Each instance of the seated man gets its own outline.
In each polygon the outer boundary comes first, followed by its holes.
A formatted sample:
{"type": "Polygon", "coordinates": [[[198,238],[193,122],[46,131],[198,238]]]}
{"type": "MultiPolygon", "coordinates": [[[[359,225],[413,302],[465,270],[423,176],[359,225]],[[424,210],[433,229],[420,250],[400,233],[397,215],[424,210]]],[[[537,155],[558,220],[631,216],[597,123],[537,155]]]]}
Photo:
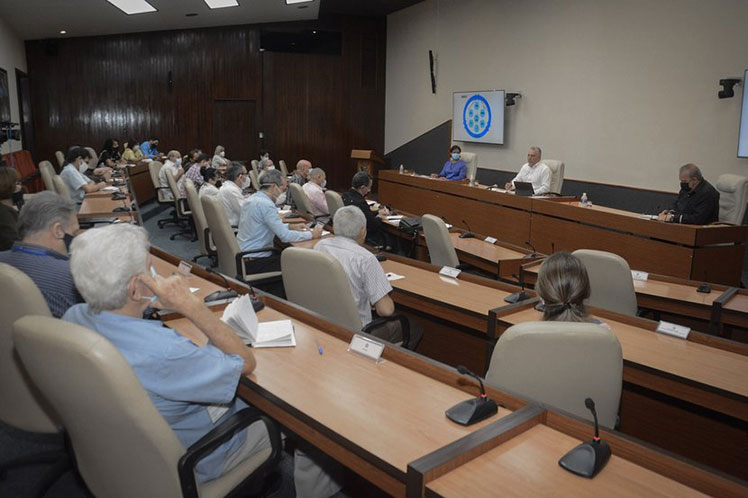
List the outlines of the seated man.
{"type": "Polygon", "coordinates": [[[177,183],[180,197],[186,197],[186,194],[184,186],[185,181],[188,177],[192,182],[198,191],[203,184],[204,180],[201,170],[210,166],[210,157],[206,154],[200,154],[194,159],[189,168],[184,175],[182,175],[177,183]]]}
{"type": "MultiPolygon", "coordinates": [[[[373,254],[361,246],[366,237],[366,219],[360,209],[351,205],[338,209],[334,215],[335,237],[324,239],[316,244],[315,250],[331,255],[340,262],[346,274],[359,314],[362,326],[368,325],[372,320],[372,306],[379,317],[391,316],[395,310],[394,304],[389,295],[392,288],[380,263],[373,254]]],[[[394,343],[402,342],[402,333],[399,322],[391,321],[371,332],[372,334],[394,343]]],[[[410,344],[416,344],[420,338],[415,336],[415,330],[412,330],[410,344]]]]}
{"type": "Polygon", "coordinates": [[[658,217],[658,221],[689,224],[704,225],[718,221],[719,211],[719,203],[720,193],[704,179],[700,170],[695,164],[688,163],[680,168],[679,175],[681,189],[672,209],[661,212],[658,217]]]}
{"type": "Polygon", "coordinates": [[[18,216],[18,211],[13,201],[13,196],[16,191],[20,176],[17,170],[6,165],[5,161],[0,158],[0,250],[4,251],[11,248],[14,242],[19,239],[17,227],[18,216]]]}
{"type": "Polygon", "coordinates": [[[324,171],[320,168],[313,168],[308,172],[309,181],[304,184],[302,188],[306,194],[310,202],[310,208],[315,219],[323,223],[329,222],[329,211],[325,195],[324,189],[326,185],[326,176],[324,171]]]}
{"type": "Polygon", "coordinates": [[[60,176],[67,187],[72,199],[78,204],[82,203],[86,193],[96,192],[107,186],[107,183],[102,181],[95,183],[80,172],[81,169],[90,155],[86,149],[81,147],[73,147],[68,152],[60,176]]]}
{"type": "Polygon", "coordinates": [[[368,243],[375,246],[388,245],[385,235],[382,229],[382,222],[379,216],[385,216],[389,214],[389,211],[383,207],[377,212],[372,211],[365,198],[371,190],[373,181],[371,176],[367,173],[363,171],[359,171],[353,176],[351,189],[340,196],[346,206],[351,205],[358,207],[366,217],[367,223],[367,234],[366,239],[368,243]]]}
{"type": "Polygon", "coordinates": [[[516,177],[505,185],[505,190],[514,190],[514,182],[528,182],[532,184],[535,195],[542,195],[550,192],[551,176],[550,168],[546,164],[541,161],[542,152],[540,148],[536,146],[531,146],[528,151],[527,156],[527,163],[522,166],[516,177]]]}
{"type": "Polygon", "coordinates": [[[262,249],[272,248],[275,235],[284,243],[298,242],[320,237],[323,229],[319,225],[310,231],[306,229],[306,225],[302,223],[290,226],[282,222],[275,205],[276,199],[286,190],[287,184],[286,179],[279,170],[272,169],[264,172],[259,176],[260,191],[252,196],[241,208],[241,214],[237,238],[241,251],[259,251],[249,254],[250,258],[245,260],[245,266],[247,273],[261,273],[275,271],[280,271],[280,255],[262,249]]]}
{"type": "Polygon", "coordinates": [[[44,297],[54,317],[60,318],[72,305],[83,302],[73,282],[68,259],[68,247],[79,230],[75,203],[47,190],[30,197],[20,213],[18,223],[21,241],[15,242],[10,250],[0,253],[0,262],[14,266],[28,275],[35,283],[44,297]]]}
{"type": "Polygon", "coordinates": [[[152,138],[147,140],[140,144],[140,148],[141,152],[145,158],[152,159],[158,157],[160,153],[157,149],[159,142],[158,138],[152,138]]]}
{"type": "MultiPolygon", "coordinates": [[[[303,187],[307,181],[308,173],[311,170],[312,166],[310,161],[302,159],[297,162],[296,166],[296,170],[292,172],[291,177],[288,181],[290,183],[294,183],[298,184],[303,187]]],[[[287,202],[292,209],[295,209],[297,207],[292,195],[287,197],[287,202]]]]}
{"type": "Polygon", "coordinates": [[[226,181],[222,184],[218,194],[226,210],[229,224],[234,227],[238,227],[242,208],[242,206],[245,202],[245,198],[241,189],[249,187],[249,178],[245,166],[237,162],[231,162],[226,170],[226,181]]]}
{"type": "Polygon", "coordinates": [[[181,167],[182,160],[180,152],[176,150],[171,150],[168,154],[167,158],[159,172],[159,186],[163,188],[169,188],[168,180],[166,176],[166,171],[171,171],[175,181],[179,181],[185,170],[181,167]]]}

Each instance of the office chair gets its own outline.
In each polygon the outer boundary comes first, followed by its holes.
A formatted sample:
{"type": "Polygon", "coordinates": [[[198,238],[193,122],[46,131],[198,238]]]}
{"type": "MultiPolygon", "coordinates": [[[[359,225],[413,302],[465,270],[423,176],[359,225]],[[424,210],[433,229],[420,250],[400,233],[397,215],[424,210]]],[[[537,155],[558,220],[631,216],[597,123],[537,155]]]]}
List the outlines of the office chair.
{"type": "MultiPolygon", "coordinates": [[[[58,417],[50,405],[30,378],[15,350],[12,335],[12,325],[18,319],[27,315],[52,316],[41,292],[31,279],[26,274],[12,266],[0,263],[0,286],[6,295],[0,302],[0,400],[0,421],[12,427],[28,432],[46,434],[60,434],[58,417]]],[[[37,488],[31,496],[42,495],[63,474],[72,468],[71,461],[65,449],[61,449],[23,456],[12,460],[0,463],[0,475],[15,468],[50,463],[55,464],[38,479],[37,488]]]]}
{"type": "Polygon", "coordinates": [[[70,436],[80,473],[93,495],[111,497],[223,497],[239,486],[264,478],[267,472],[275,466],[280,455],[280,434],[274,423],[253,408],[248,408],[230,417],[186,450],[166,421],[158,411],[128,363],[112,344],[100,334],[75,324],[48,317],[29,315],[14,324],[14,340],[23,363],[36,383],[55,408],[70,436]],[[247,459],[219,478],[197,485],[193,468],[197,462],[239,431],[258,420],[265,424],[270,435],[271,447],[247,459]]]}
{"type": "Polygon", "coordinates": [[[421,217],[421,221],[427,246],[429,253],[431,264],[438,266],[449,266],[455,268],[461,265],[459,260],[445,223],[441,218],[430,214],[426,214],[421,217]]]}
{"type": "Polygon", "coordinates": [[[549,192],[560,195],[561,194],[564,177],[565,164],[562,161],[550,159],[544,160],[541,161],[547,165],[551,172],[551,180],[549,192]]]}
{"type": "Polygon", "coordinates": [[[259,161],[255,159],[252,159],[250,162],[251,168],[255,173],[257,175],[259,175],[259,161]]]}
{"type": "Polygon", "coordinates": [[[468,152],[461,152],[461,159],[467,164],[466,178],[474,181],[476,177],[478,164],[478,157],[476,153],[468,152]]]}
{"type": "Polygon", "coordinates": [[[627,262],[621,257],[613,253],[595,250],[581,249],[571,253],[580,259],[586,268],[589,277],[591,293],[590,298],[585,301],[586,305],[604,309],[633,316],[637,316],[637,300],[630,268],[627,262]]]}
{"type": "Polygon", "coordinates": [[[406,316],[395,313],[388,317],[381,317],[364,326],[361,321],[348,279],[342,265],[330,255],[314,250],[289,246],[281,253],[281,264],[284,286],[288,300],[294,303],[320,314],[330,321],[354,331],[361,331],[380,337],[388,330],[381,328],[388,322],[399,321],[402,333],[401,346],[414,350],[421,338],[411,337],[410,324],[406,316]]]}
{"type": "Polygon", "coordinates": [[[741,225],[743,221],[748,201],[748,178],[743,176],[728,174],[724,174],[719,176],[714,186],[720,194],[719,203],[719,214],[718,218],[720,222],[741,225]]]}
{"type": "MultiPolygon", "coordinates": [[[[244,258],[248,253],[240,250],[235,234],[229,223],[225,209],[221,200],[216,196],[205,196],[200,199],[209,229],[216,247],[220,273],[237,278],[252,285],[262,285],[281,281],[281,272],[276,271],[252,274],[247,274],[244,262],[244,258]]],[[[278,249],[272,247],[255,250],[251,252],[264,252],[269,251],[279,253],[278,249]]]]}
{"type": "Polygon", "coordinates": [[[332,220],[336,211],[344,206],[343,200],[339,193],[329,189],[325,192],[325,196],[329,212],[330,220],[332,220]]]}
{"type": "Polygon", "coordinates": [[[188,236],[191,242],[198,240],[195,234],[196,230],[192,221],[192,213],[189,209],[187,199],[180,196],[177,184],[171,171],[165,169],[165,175],[172,195],[175,215],[179,225],[183,228],[183,224],[186,220],[188,226],[175,233],[170,236],[170,240],[174,240],[178,236],[188,236]]]}
{"type": "Polygon", "coordinates": [[[260,188],[259,181],[259,176],[257,172],[253,169],[248,172],[250,179],[250,181],[251,185],[255,192],[259,192],[260,188]]]}
{"type": "Polygon", "coordinates": [[[289,174],[286,163],[283,159],[280,159],[279,162],[279,168],[280,170],[284,176],[288,176],[289,174]]]}
{"type": "Polygon", "coordinates": [[[93,148],[89,147],[84,147],[89,153],[89,157],[87,161],[86,161],[88,165],[88,168],[93,169],[94,169],[98,166],[98,162],[99,156],[93,148]]]}
{"type": "Polygon", "coordinates": [[[212,238],[198,193],[191,179],[186,178],[184,182],[184,187],[192,216],[199,244],[200,254],[191,260],[195,263],[199,258],[206,257],[210,258],[214,266],[217,262],[216,249],[213,243],[212,238]]]}
{"type": "Polygon", "coordinates": [[[70,192],[67,186],[63,180],[59,175],[55,174],[52,178],[53,184],[55,188],[54,191],[64,198],[68,200],[72,200],[70,192]]]}
{"type": "Polygon", "coordinates": [[[590,323],[548,321],[544,322],[527,322],[512,326],[502,334],[495,347],[485,379],[488,385],[545,403],[591,421],[593,417],[585,405],[585,398],[592,397],[596,406],[600,425],[610,428],[615,428],[622,387],[622,349],[614,333],[601,325],[590,323]]]}
{"type": "Polygon", "coordinates": [[[65,157],[62,151],[57,150],[54,154],[59,168],[63,168],[62,167],[64,163],[65,157]]]}
{"type": "MultiPolygon", "coordinates": [[[[154,160],[149,162],[148,165],[149,172],[156,195],[156,200],[159,205],[173,205],[173,195],[170,188],[160,186],[159,174],[162,167],[163,167],[163,163],[154,160]]],[[[157,224],[159,228],[163,228],[166,224],[180,224],[175,211],[172,211],[170,217],[158,220],[157,224]]]]}
{"type": "Polygon", "coordinates": [[[47,190],[58,193],[55,185],[53,179],[56,174],[55,170],[50,162],[45,160],[39,163],[39,170],[44,184],[46,189],[47,190]]]}
{"type": "Polygon", "coordinates": [[[313,213],[310,200],[304,191],[301,185],[294,183],[288,183],[288,190],[290,193],[297,210],[305,214],[314,218],[328,218],[328,215],[316,216],[313,213]]]}

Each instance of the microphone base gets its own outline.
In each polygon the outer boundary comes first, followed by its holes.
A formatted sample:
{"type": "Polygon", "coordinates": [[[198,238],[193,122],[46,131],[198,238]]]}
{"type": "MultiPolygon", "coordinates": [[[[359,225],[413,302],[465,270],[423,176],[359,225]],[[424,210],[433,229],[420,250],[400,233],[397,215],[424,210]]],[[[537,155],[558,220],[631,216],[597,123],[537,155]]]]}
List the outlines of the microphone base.
{"type": "Polygon", "coordinates": [[[470,238],[475,238],[475,236],[473,233],[469,232],[464,232],[459,235],[459,238],[465,239],[470,238]]]}
{"type": "Polygon", "coordinates": [[[207,303],[237,297],[238,294],[233,290],[219,290],[221,291],[216,291],[210,294],[204,298],[204,302],[207,303]]]}
{"type": "Polygon", "coordinates": [[[445,413],[446,417],[456,423],[467,426],[471,425],[498,413],[498,407],[495,401],[488,398],[479,397],[461,402],[448,409],[445,413]]]}
{"type": "Polygon", "coordinates": [[[599,473],[607,463],[611,455],[611,450],[609,446],[606,442],[593,440],[579,445],[568,452],[559,461],[559,465],[566,470],[577,475],[588,478],[592,478],[599,473]]]}
{"type": "Polygon", "coordinates": [[[703,283],[697,288],[696,292],[701,293],[709,294],[712,290],[710,284],[708,283],[703,283]]]}
{"type": "Polygon", "coordinates": [[[504,298],[504,301],[512,304],[526,300],[532,297],[524,291],[511,294],[504,298]]]}
{"type": "Polygon", "coordinates": [[[265,306],[264,302],[258,298],[250,298],[253,308],[255,312],[258,312],[264,308],[265,306]]]}

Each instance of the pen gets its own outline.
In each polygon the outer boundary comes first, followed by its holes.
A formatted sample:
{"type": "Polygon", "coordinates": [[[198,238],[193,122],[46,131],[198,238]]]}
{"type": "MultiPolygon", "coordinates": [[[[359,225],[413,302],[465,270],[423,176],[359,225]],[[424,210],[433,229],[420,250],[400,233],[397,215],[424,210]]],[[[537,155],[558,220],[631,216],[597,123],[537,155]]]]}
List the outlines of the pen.
{"type": "Polygon", "coordinates": [[[319,355],[323,355],[323,349],[317,337],[315,337],[315,341],[318,351],[319,355]]]}

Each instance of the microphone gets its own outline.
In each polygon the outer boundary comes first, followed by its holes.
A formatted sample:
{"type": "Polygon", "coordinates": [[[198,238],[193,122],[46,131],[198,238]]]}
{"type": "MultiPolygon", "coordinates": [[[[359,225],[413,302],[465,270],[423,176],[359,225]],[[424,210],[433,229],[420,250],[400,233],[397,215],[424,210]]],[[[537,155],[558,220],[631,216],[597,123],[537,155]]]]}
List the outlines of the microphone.
{"type": "Polygon", "coordinates": [[[551,241],[551,254],[555,253],[555,245],[553,241],[551,241]]]}
{"type": "Polygon", "coordinates": [[[470,399],[459,403],[448,409],[444,414],[452,421],[462,425],[468,426],[492,416],[498,412],[498,406],[495,401],[488,398],[481,378],[463,365],[458,365],[456,368],[461,375],[468,375],[478,380],[480,387],[480,396],[476,398],[470,399]]]}
{"type": "Polygon", "coordinates": [[[531,243],[530,241],[526,241],[525,244],[527,246],[532,250],[532,253],[526,255],[521,259],[529,259],[537,257],[537,253],[535,248],[531,243]]]}
{"type": "MultiPolygon", "coordinates": [[[[204,298],[205,303],[234,298],[238,297],[238,293],[234,290],[230,288],[230,284],[223,274],[209,267],[202,267],[208,272],[218,276],[223,282],[225,284],[226,290],[215,291],[204,298]]],[[[252,303],[254,311],[257,312],[263,309],[265,305],[256,295],[252,286],[248,284],[251,296],[250,300],[252,303]]]]}
{"type": "Polygon", "coordinates": [[[474,238],[475,236],[470,229],[470,228],[466,220],[462,220],[463,224],[467,227],[468,231],[464,232],[459,235],[459,238],[474,238]]]}
{"type": "Polygon", "coordinates": [[[707,273],[707,269],[704,269],[704,282],[697,288],[697,292],[700,293],[705,293],[707,294],[711,293],[711,287],[709,283],[708,282],[707,273]]]}
{"type": "Polygon", "coordinates": [[[516,273],[511,275],[518,280],[522,289],[518,292],[513,293],[505,297],[503,301],[514,304],[515,303],[530,299],[530,295],[527,293],[525,291],[523,279],[521,279],[516,273]]]}
{"type": "Polygon", "coordinates": [[[592,440],[581,444],[566,453],[559,461],[559,465],[566,470],[580,476],[592,478],[606,465],[611,455],[611,450],[609,445],[600,439],[598,420],[594,401],[589,397],[585,399],[585,406],[591,411],[594,421],[594,436],[592,440]]]}

